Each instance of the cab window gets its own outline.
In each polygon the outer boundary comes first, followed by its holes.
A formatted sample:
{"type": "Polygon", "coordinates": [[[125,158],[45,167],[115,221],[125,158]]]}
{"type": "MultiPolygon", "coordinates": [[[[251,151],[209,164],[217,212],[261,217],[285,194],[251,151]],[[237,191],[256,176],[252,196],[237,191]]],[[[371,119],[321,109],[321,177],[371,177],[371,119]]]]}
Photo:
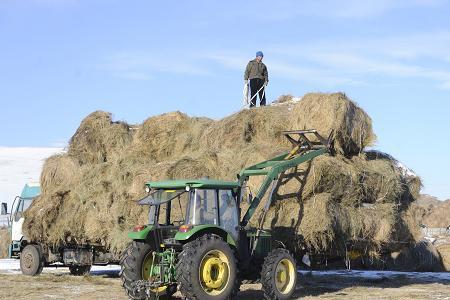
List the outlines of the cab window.
{"type": "Polygon", "coordinates": [[[235,240],[238,238],[238,222],[239,224],[238,216],[238,212],[235,199],[232,194],[231,190],[219,190],[219,201],[220,223],[221,227],[231,234],[235,240]]]}
{"type": "Polygon", "coordinates": [[[219,225],[218,217],[217,200],[217,195],[216,190],[204,189],[197,189],[191,192],[191,193],[188,217],[192,225],[205,224],[210,224],[219,225]]]}
{"type": "Polygon", "coordinates": [[[177,197],[170,201],[162,204],[159,207],[159,212],[158,223],[161,225],[170,225],[179,226],[183,224],[185,219],[186,214],[186,210],[188,199],[188,193],[182,193],[177,197]],[[170,206],[170,211],[169,220],[167,220],[167,211],[170,206]]]}

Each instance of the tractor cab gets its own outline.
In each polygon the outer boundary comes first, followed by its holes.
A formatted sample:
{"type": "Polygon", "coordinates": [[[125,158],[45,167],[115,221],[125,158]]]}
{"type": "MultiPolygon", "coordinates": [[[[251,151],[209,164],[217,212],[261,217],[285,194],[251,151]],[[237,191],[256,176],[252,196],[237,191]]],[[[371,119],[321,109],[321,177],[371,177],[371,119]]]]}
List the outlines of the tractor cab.
{"type": "Polygon", "coordinates": [[[189,238],[194,234],[201,230],[208,229],[218,232],[225,236],[230,235],[232,240],[237,241],[239,234],[238,230],[239,226],[239,206],[237,202],[237,196],[238,186],[237,182],[230,182],[205,179],[198,180],[179,180],[156,182],[148,182],[146,185],[147,196],[137,202],[141,205],[150,205],[149,214],[148,227],[171,228],[172,233],[174,228],[178,230],[175,240],[185,240],[189,238]]]}

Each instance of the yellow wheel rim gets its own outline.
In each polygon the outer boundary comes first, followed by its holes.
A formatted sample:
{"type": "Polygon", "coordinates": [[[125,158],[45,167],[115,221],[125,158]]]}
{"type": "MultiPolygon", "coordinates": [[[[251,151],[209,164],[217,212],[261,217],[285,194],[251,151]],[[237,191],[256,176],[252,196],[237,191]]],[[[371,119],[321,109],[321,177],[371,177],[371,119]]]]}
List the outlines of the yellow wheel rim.
{"type": "Polygon", "coordinates": [[[229,261],[226,255],[222,251],[218,250],[211,250],[205,254],[201,262],[199,269],[199,278],[201,286],[206,293],[210,295],[219,295],[227,287],[230,274],[230,270],[229,261]]]}
{"type": "Polygon", "coordinates": [[[276,287],[279,292],[283,294],[287,294],[294,288],[295,280],[295,266],[290,260],[286,259],[281,259],[277,265],[275,272],[275,281],[276,287]]]}
{"type": "MultiPolygon", "coordinates": [[[[151,281],[155,280],[155,278],[150,276],[150,273],[153,262],[153,253],[151,250],[146,256],[142,265],[142,279],[145,280],[151,281]]],[[[165,292],[167,288],[167,285],[150,290],[154,293],[160,294],[165,292]]],[[[155,261],[156,265],[157,261],[155,261]]]]}

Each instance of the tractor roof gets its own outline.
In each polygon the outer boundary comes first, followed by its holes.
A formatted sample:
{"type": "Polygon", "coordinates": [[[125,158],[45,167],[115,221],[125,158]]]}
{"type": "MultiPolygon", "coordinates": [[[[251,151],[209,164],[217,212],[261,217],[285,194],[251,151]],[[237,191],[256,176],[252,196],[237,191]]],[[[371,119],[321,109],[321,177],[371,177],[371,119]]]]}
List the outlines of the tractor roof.
{"type": "Polygon", "coordinates": [[[180,180],[172,180],[162,181],[148,182],[145,184],[151,188],[160,189],[183,189],[187,186],[194,188],[198,188],[229,189],[238,188],[238,182],[224,181],[219,180],[203,179],[196,179],[192,180],[182,179],[180,180]]]}

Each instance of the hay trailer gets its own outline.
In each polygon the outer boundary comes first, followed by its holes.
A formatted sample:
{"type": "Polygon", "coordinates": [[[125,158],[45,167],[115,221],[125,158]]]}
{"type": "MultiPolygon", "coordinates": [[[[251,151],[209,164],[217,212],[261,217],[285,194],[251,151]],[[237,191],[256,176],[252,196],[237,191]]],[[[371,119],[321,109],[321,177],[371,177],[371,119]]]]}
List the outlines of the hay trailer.
{"type": "MultiPolygon", "coordinates": [[[[105,247],[101,245],[77,244],[76,243],[61,245],[47,245],[34,241],[29,240],[22,231],[22,227],[24,220],[24,213],[30,206],[35,198],[39,196],[40,192],[40,184],[28,183],[24,187],[20,196],[16,197],[13,203],[9,221],[11,228],[11,238],[12,242],[9,246],[9,258],[20,258],[20,266],[21,270],[24,275],[39,275],[42,271],[44,267],[57,266],[67,266],[72,275],[82,275],[88,273],[94,264],[103,265],[115,262],[112,255],[106,251],[105,247]]],[[[2,202],[2,214],[7,214],[7,204],[2,202]]]]}
{"type": "Polygon", "coordinates": [[[147,225],[137,225],[128,235],[132,240],[121,258],[121,270],[120,275],[126,292],[131,299],[156,299],[169,297],[179,289],[184,296],[190,299],[226,299],[235,298],[242,280],[260,280],[266,297],[270,299],[289,299],[295,290],[297,278],[296,261],[281,242],[277,242],[270,232],[262,229],[264,218],[272,201],[272,196],[282,175],[286,171],[329,151],[329,143],[314,130],[288,131],[282,133],[294,146],[291,151],[249,167],[240,172],[236,182],[206,179],[196,180],[175,180],[146,183],[147,196],[138,201],[139,205],[149,205],[149,219],[147,225]],[[246,188],[246,184],[251,176],[265,176],[256,195],[248,197],[248,208],[243,215],[240,208],[246,188]],[[252,228],[249,222],[257,208],[262,209],[262,217],[259,226],[252,228]],[[268,190],[269,192],[265,206],[259,204],[268,190]]]}

